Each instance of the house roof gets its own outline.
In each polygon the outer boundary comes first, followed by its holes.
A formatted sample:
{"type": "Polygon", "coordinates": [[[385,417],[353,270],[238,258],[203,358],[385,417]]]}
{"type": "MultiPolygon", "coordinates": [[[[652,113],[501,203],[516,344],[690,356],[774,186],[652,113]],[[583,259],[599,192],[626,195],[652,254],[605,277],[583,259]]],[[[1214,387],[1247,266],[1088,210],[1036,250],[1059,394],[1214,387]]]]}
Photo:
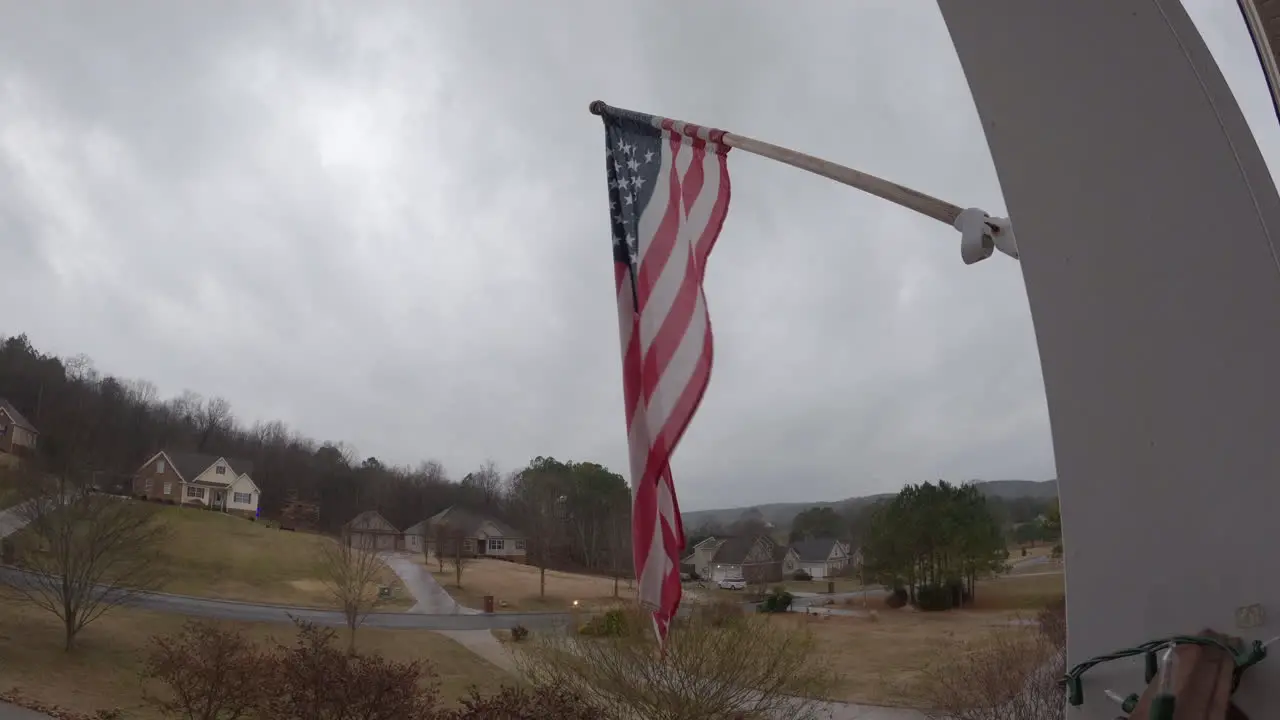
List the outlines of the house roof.
{"type": "Polygon", "coordinates": [[[15,425],[38,435],[38,431],[33,424],[6,399],[0,397],[0,410],[10,417],[10,418],[15,425]]]}
{"type": "Polygon", "coordinates": [[[794,543],[790,546],[797,552],[801,562],[814,563],[820,563],[828,560],[837,542],[835,538],[805,540],[794,543]]]}
{"type": "Polygon", "coordinates": [[[730,564],[742,564],[759,539],[755,536],[728,537],[720,544],[712,558],[712,562],[730,564]]]}
{"type": "Polygon", "coordinates": [[[457,506],[451,506],[421,523],[424,532],[440,523],[447,523],[467,536],[472,536],[478,533],[482,526],[487,522],[497,528],[503,537],[520,538],[523,534],[501,521],[489,516],[473,513],[457,506]]]}
{"type": "Polygon", "coordinates": [[[343,528],[348,528],[358,524],[362,524],[361,521],[369,519],[377,519],[391,529],[389,531],[374,527],[365,527],[357,528],[357,532],[364,533],[399,533],[391,523],[383,516],[375,510],[367,510],[358,514],[345,524],[343,528]]]}
{"type": "Polygon", "coordinates": [[[169,458],[175,469],[183,480],[190,482],[220,459],[225,460],[235,476],[252,473],[253,465],[250,461],[222,456],[199,453],[188,453],[164,451],[164,455],[169,458]]]}
{"type": "Polygon", "coordinates": [[[409,535],[426,535],[429,520],[423,520],[411,526],[404,531],[404,534],[409,535]]]}

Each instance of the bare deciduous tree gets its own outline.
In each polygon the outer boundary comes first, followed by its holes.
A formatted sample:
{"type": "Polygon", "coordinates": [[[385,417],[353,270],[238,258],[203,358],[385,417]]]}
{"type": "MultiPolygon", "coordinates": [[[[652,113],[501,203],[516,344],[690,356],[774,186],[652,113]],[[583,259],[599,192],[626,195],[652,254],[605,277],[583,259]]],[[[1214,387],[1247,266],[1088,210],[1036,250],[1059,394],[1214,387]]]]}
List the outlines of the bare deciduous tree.
{"type": "Polygon", "coordinates": [[[561,687],[575,691],[606,710],[611,716],[631,720],[726,720],[743,717],[786,717],[790,720],[813,720],[822,716],[821,699],[836,681],[827,661],[816,653],[812,634],[759,616],[718,617],[697,613],[671,630],[665,652],[659,654],[648,617],[638,611],[623,624],[631,631],[611,637],[551,634],[540,635],[527,652],[517,657],[521,670],[535,686],[561,687]]]}
{"type": "Polygon", "coordinates": [[[323,582],[343,615],[349,629],[348,650],[354,653],[356,631],[365,618],[379,602],[379,580],[388,567],[373,549],[354,546],[349,533],[344,533],[340,541],[321,545],[319,566],[323,582]]]}
{"type": "Polygon", "coordinates": [[[72,650],[77,633],[113,607],[126,603],[139,592],[159,588],[165,577],[162,552],[171,530],[159,519],[155,508],[145,504],[90,492],[87,483],[74,483],[30,471],[23,474],[24,500],[16,510],[25,527],[15,541],[15,562],[22,572],[4,576],[7,585],[21,598],[56,615],[65,625],[65,650],[72,650]]]}

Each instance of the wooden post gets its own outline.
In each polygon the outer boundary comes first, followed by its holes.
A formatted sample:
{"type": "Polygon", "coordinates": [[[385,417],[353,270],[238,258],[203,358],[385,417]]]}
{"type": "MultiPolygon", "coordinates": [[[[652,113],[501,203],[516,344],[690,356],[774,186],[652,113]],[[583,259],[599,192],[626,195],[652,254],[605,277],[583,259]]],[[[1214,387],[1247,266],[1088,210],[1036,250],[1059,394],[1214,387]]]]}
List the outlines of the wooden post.
{"type": "MultiPolygon", "coordinates": [[[[1202,645],[1179,645],[1174,648],[1175,666],[1170,680],[1177,705],[1172,720],[1248,720],[1248,716],[1231,703],[1234,658],[1224,648],[1202,645]]],[[[1130,717],[1136,720],[1147,720],[1151,703],[1160,690],[1160,680],[1158,675],[1149,685],[1130,717]]],[[[1238,649],[1240,641],[1206,629],[1199,635],[1224,640],[1238,649]]]]}

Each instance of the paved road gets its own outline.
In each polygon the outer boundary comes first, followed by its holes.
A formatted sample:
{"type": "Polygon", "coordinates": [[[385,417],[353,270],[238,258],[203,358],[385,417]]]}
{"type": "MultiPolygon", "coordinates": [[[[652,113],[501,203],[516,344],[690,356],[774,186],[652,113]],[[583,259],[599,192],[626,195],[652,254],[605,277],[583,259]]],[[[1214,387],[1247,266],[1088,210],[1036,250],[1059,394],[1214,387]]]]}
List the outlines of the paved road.
{"type": "Polygon", "coordinates": [[[4,702],[0,702],[0,720],[52,720],[51,716],[4,702]]]}

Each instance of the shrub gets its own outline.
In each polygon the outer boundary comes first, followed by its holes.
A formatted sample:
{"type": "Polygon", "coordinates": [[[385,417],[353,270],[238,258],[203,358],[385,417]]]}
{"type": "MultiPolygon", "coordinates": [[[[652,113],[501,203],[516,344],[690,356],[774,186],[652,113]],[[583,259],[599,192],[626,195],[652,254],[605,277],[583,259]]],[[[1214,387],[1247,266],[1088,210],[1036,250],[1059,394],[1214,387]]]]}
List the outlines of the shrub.
{"type": "Polygon", "coordinates": [[[830,660],[817,653],[813,635],[789,623],[772,622],[758,615],[746,615],[739,621],[716,627],[698,612],[678,620],[680,626],[669,634],[664,653],[659,652],[652,630],[623,638],[589,638],[572,634],[539,634],[526,651],[517,654],[516,661],[533,686],[574,688],[606,712],[603,717],[666,720],[728,720],[732,718],[786,717],[792,720],[811,720],[825,715],[820,698],[828,694],[834,683],[830,660]]]}
{"type": "Polygon", "coordinates": [[[782,587],[776,587],[765,597],[759,608],[762,612],[773,613],[781,613],[788,612],[793,602],[793,598],[792,594],[782,587]]]}
{"type": "Polygon", "coordinates": [[[521,625],[518,624],[510,629],[510,635],[513,642],[519,642],[527,638],[529,634],[529,630],[521,625]]]}
{"type": "Polygon", "coordinates": [[[907,604],[909,597],[907,590],[901,587],[895,587],[885,599],[885,606],[891,609],[899,609],[903,607],[907,604]]]}
{"type": "Polygon", "coordinates": [[[795,572],[793,576],[794,580],[799,581],[810,581],[813,579],[810,573],[803,569],[800,569],[795,572]]]}
{"type": "Polygon", "coordinates": [[[1067,631],[1065,613],[1065,596],[1052,601],[1046,608],[1041,610],[1037,617],[1038,629],[1043,638],[1054,647],[1060,649],[1065,647],[1067,631]]]}
{"type": "Polygon", "coordinates": [[[1058,682],[1065,669],[1065,652],[1049,643],[1043,635],[1022,629],[1001,628],[983,640],[969,643],[951,643],[940,648],[942,657],[924,672],[918,694],[925,705],[936,709],[926,715],[937,720],[1060,720],[1065,717],[1065,704],[1062,689],[1058,682]]]}
{"type": "Polygon", "coordinates": [[[377,655],[360,655],[343,651],[334,646],[335,631],[299,622],[296,645],[263,650],[236,631],[223,630],[211,623],[193,622],[173,637],[154,639],[143,669],[144,678],[156,680],[166,689],[163,695],[148,695],[148,701],[167,716],[197,720],[239,720],[251,718],[271,718],[275,720],[343,720],[357,717],[363,720],[431,720],[438,711],[436,675],[427,664],[393,662],[377,655]]]}
{"type": "Polygon", "coordinates": [[[609,716],[600,708],[576,692],[559,686],[538,686],[531,689],[520,687],[504,687],[493,695],[482,696],[473,688],[469,697],[461,701],[462,708],[440,714],[440,720],[543,720],[553,718],[557,720],[608,720],[609,716]]]}
{"type": "Polygon", "coordinates": [[[580,634],[591,636],[606,637],[621,637],[629,634],[631,623],[626,610],[615,608],[607,611],[601,615],[597,615],[588,620],[579,630],[580,634]]]}
{"type": "Polygon", "coordinates": [[[920,586],[916,592],[916,607],[922,611],[942,611],[953,609],[953,595],[951,589],[944,585],[929,584],[920,586]]]}

